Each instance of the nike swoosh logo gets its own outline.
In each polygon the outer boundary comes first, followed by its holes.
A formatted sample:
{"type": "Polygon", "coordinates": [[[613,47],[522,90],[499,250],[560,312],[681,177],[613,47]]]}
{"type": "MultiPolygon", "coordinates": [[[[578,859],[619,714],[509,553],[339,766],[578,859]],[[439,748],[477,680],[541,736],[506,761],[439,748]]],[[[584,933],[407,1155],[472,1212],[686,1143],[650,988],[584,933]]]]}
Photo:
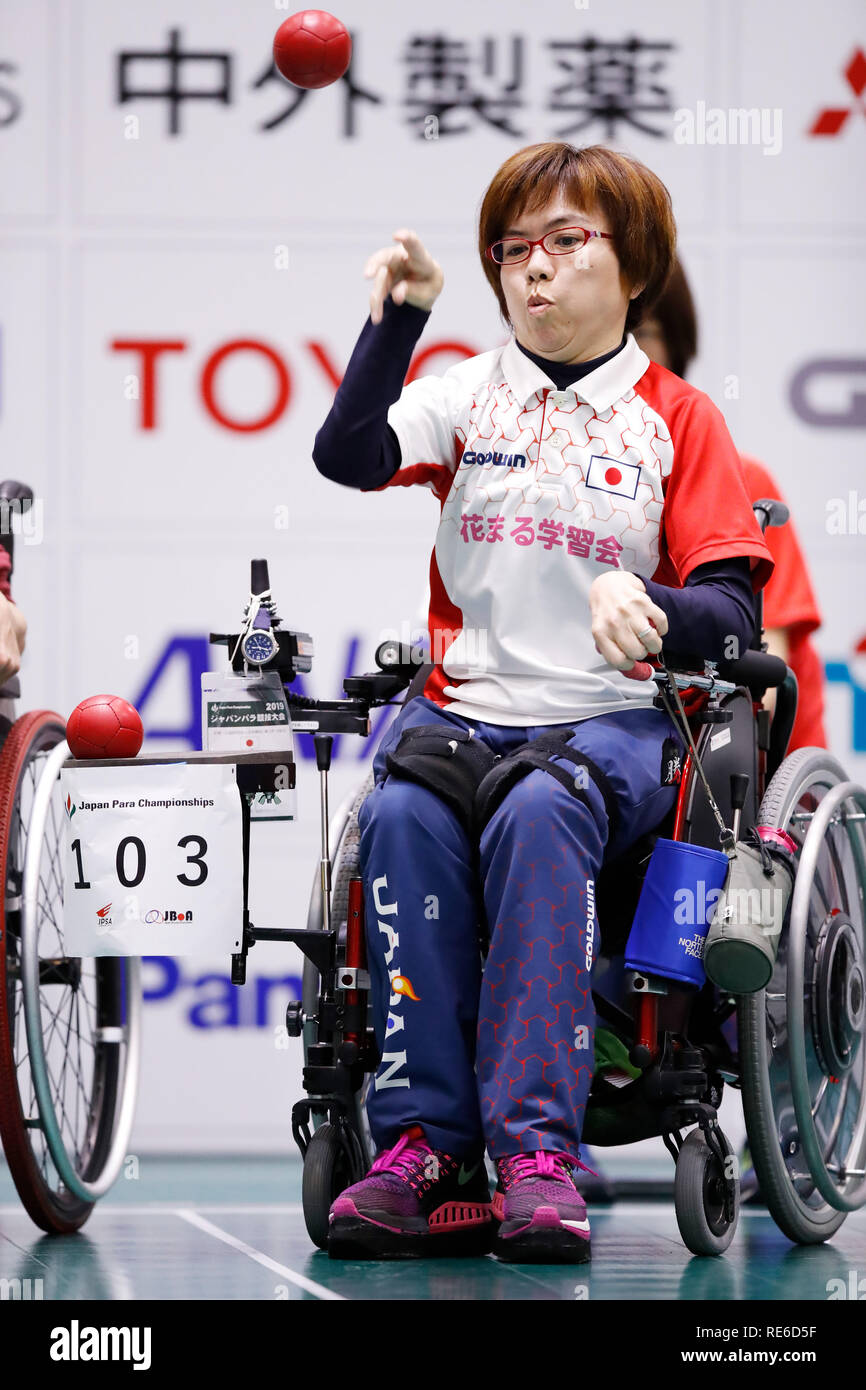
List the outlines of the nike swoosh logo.
{"type": "Polygon", "coordinates": [[[478,1172],[482,1164],[479,1161],[471,1170],[467,1171],[462,1163],[458,1175],[458,1185],[463,1186],[473,1178],[478,1172]]]}
{"type": "Polygon", "coordinates": [[[564,1220],[560,1221],[562,1225],[589,1232],[590,1228],[589,1221],[585,1220],[578,1221],[572,1220],[564,1220]]]}

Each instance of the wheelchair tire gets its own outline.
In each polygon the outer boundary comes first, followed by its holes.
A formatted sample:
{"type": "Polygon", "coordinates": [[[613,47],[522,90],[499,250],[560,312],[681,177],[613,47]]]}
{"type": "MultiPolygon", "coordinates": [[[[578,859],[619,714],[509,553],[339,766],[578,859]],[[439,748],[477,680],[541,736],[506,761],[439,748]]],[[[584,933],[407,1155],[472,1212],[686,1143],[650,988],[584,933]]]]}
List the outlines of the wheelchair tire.
{"type": "Polygon", "coordinates": [[[123,1158],[134,1106],[138,1051],[138,962],[109,957],[88,961],[67,957],[63,947],[63,872],[65,831],[58,768],[67,755],[64,720],[45,710],[26,713],[13,724],[0,753],[0,859],[4,888],[0,917],[0,1132],[9,1167],[23,1204],[36,1225],[50,1233],[66,1233],[79,1229],[116,1175],[123,1158]]]}
{"type": "Polygon", "coordinates": [[[352,1182],[350,1162],[341,1142],[337,1129],[329,1123],[321,1123],[312,1135],[304,1160],[302,1180],[302,1203],[305,1222],[310,1238],[319,1249],[326,1251],[330,1209],[336,1199],[352,1182]]]}
{"type": "MultiPolygon", "coordinates": [[[[360,876],[358,811],[374,787],[374,775],[371,769],[356,791],[345,799],[335,815],[329,828],[333,867],[331,901],[331,919],[333,928],[341,933],[348,914],[348,890],[350,878],[360,876]]],[[[359,1138],[366,1171],[372,1161],[373,1146],[363,1100],[369,1081],[368,1077],[361,1093],[353,1096],[350,1122],[359,1138]]],[[[319,973],[305,956],[303,970],[303,1009],[307,1018],[312,1019],[317,1009],[319,989],[319,973]]],[[[317,868],[308,911],[307,929],[321,929],[321,881],[317,868]]],[[[316,1041],[314,1022],[304,1025],[304,1057],[306,1063],[308,1047],[316,1041]]],[[[323,1117],[313,1114],[312,1123],[316,1129],[324,1123],[323,1117]]]]}
{"type": "MultiPolygon", "coordinates": [[[[789,933],[787,927],[780,942],[775,971],[766,989],[738,998],[738,1025],[743,1105],[751,1155],[763,1198],[777,1225],[789,1239],[802,1245],[825,1242],[839,1229],[847,1213],[829,1204],[818,1191],[800,1146],[788,1063],[790,1040],[785,1002],[789,995],[787,952],[789,933]]],[[[808,813],[820,804],[821,796],[848,779],[843,767],[824,749],[801,748],[784,761],[772,779],[760,806],[759,821],[787,830],[801,848],[806,834],[796,817],[799,809],[808,813]]],[[[810,887],[809,915],[833,915],[827,894],[845,882],[838,844],[825,840],[825,858],[810,887]]],[[[828,1090],[826,1073],[815,1051],[811,990],[804,1000],[804,1046],[808,1048],[818,1104],[828,1090]]],[[[863,937],[863,895],[866,889],[861,870],[859,893],[844,890],[844,907],[855,916],[855,926],[863,937]]],[[[864,1103],[862,1091],[858,1102],[861,1124],[864,1103]]],[[[861,1037],[861,1074],[865,1040],[861,1037]]]]}
{"type": "Polygon", "coordinates": [[[696,1128],[687,1137],[680,1149],[676,1162],[674,1196],[676,1217],[681,1236],[687,1248],[695,1255],[709,1256],[722,1254],[729,1246],[737,1228],[740,1207],[739,1186],[736,1178],[726,1179],[716,1156],[710,1148],[702,1131],[696,1128]],[[733,1218],[729,1220],[724,1213],[724,1189],[727,1182],[733,1201],[733,1218]]]}

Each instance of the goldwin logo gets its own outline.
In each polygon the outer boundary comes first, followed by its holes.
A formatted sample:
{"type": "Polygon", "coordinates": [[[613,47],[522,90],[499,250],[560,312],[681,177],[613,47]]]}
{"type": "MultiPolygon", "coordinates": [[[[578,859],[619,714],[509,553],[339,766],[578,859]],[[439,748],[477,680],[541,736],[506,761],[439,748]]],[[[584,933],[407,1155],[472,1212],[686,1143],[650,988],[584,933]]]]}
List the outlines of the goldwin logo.
{"type": "Polygon", "coordinates": [[[595,910],[594,881],[588,878],[586,891],[587,907],[585,958],[585,967],[588,973],[592,969],[594,950],[595,922],[595,910]]]}
{"type": "Polygon", "coordinates": [[[54,1327],[51,1332],[50,1358],[57,1361],[132,1361],[134,1370],[148,1370],[151,1365],[151,1327],[106,1327],[80,1326],[78,1320],[73,1320],[68,1327],[54,1327]]]}

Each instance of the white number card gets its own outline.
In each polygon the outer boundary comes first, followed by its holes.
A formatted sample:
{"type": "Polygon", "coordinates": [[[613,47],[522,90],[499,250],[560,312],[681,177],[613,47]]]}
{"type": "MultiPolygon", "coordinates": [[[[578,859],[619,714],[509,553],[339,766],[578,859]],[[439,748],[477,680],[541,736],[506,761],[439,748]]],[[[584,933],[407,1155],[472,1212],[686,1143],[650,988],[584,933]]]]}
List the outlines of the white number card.
{"type": "Polygon", "coordinates": [[[64,881],[64,918],[67,954],[73,956],[230,954],[240,949],[243,924],[242,811],[234,764],[183,763],[138,764],[132,759],[128,765],[65,769],[60,772],[67,833],[64,881]]]}

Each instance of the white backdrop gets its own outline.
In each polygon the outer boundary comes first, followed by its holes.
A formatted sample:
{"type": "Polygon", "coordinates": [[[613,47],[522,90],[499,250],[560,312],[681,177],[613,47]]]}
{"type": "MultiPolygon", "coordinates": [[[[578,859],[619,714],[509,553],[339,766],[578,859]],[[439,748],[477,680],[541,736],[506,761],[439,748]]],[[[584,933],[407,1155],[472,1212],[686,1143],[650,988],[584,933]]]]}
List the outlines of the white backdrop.
{"type": "MultiPolygon", "coordinates": [[[[866,493],[863,477],[866,58],[855,0],[822,5],[668,0],[649,8],[635,0],[478,3],[340,0],[339,13],[356,40],[350,82],[301,97],[270,70],[270,43],[289,6],[221,0],[152,0],[144,7],[93,0],[0,0],[0,473],[30,482],[41,504],[41,528],[16,550],[15,594],[30,623],[21,708],[48,705],[67,715],[82,697],[105,689],[139,702],[151,747],[199,744],[198,674],[216,663],[206,634],[235,626],[247,593],[250,557],[266,556],[283,622],[314,634],[317,657],[303,688],[318,698],[338,696],[344,675],[366,669],[387,630],[417,625],[438,513],[425,489],[368,497],[319,478],[309,451],[367,311],[363,260],[400,225],[415,225],[445,268],[447,284],[420,345],[428,372],[503,340],[504,331],[473,249],[477,206],[491,174],[515,148],[545,138],[609,144],[645,160],[670,186],[703,336],[692,378],[724,410],[736,442],[779,476],[805,548],[826,622],[816,641],[827,668],[831,747],[858,778],[866,778],[866,612],[862,603],[866,493]],[[828,508],[853,492],[847,534],[828,530],[828,508]],[[742,143],[733,107],[756,111],[753,143],[742,143]],[[791,382],[809,368],[797,411],[791,382]]],[[[257,945],[245,991],[228,985],[228,960],[149,963],[143,1086],[136,1149],[285,1149],[289,1107],[300,1090],[300,1049],[278,1050],[274,1033],[301,974],[297,953],[257,945]]],[[[260,924],[303,923],[318,852],[318,790],[306,746],[299,788],[300,824],[255,828],[252,917],[260,924]]],[[[364,775],[372,748],[343,738],[335,753],[332,806],[364,775]]]]}

